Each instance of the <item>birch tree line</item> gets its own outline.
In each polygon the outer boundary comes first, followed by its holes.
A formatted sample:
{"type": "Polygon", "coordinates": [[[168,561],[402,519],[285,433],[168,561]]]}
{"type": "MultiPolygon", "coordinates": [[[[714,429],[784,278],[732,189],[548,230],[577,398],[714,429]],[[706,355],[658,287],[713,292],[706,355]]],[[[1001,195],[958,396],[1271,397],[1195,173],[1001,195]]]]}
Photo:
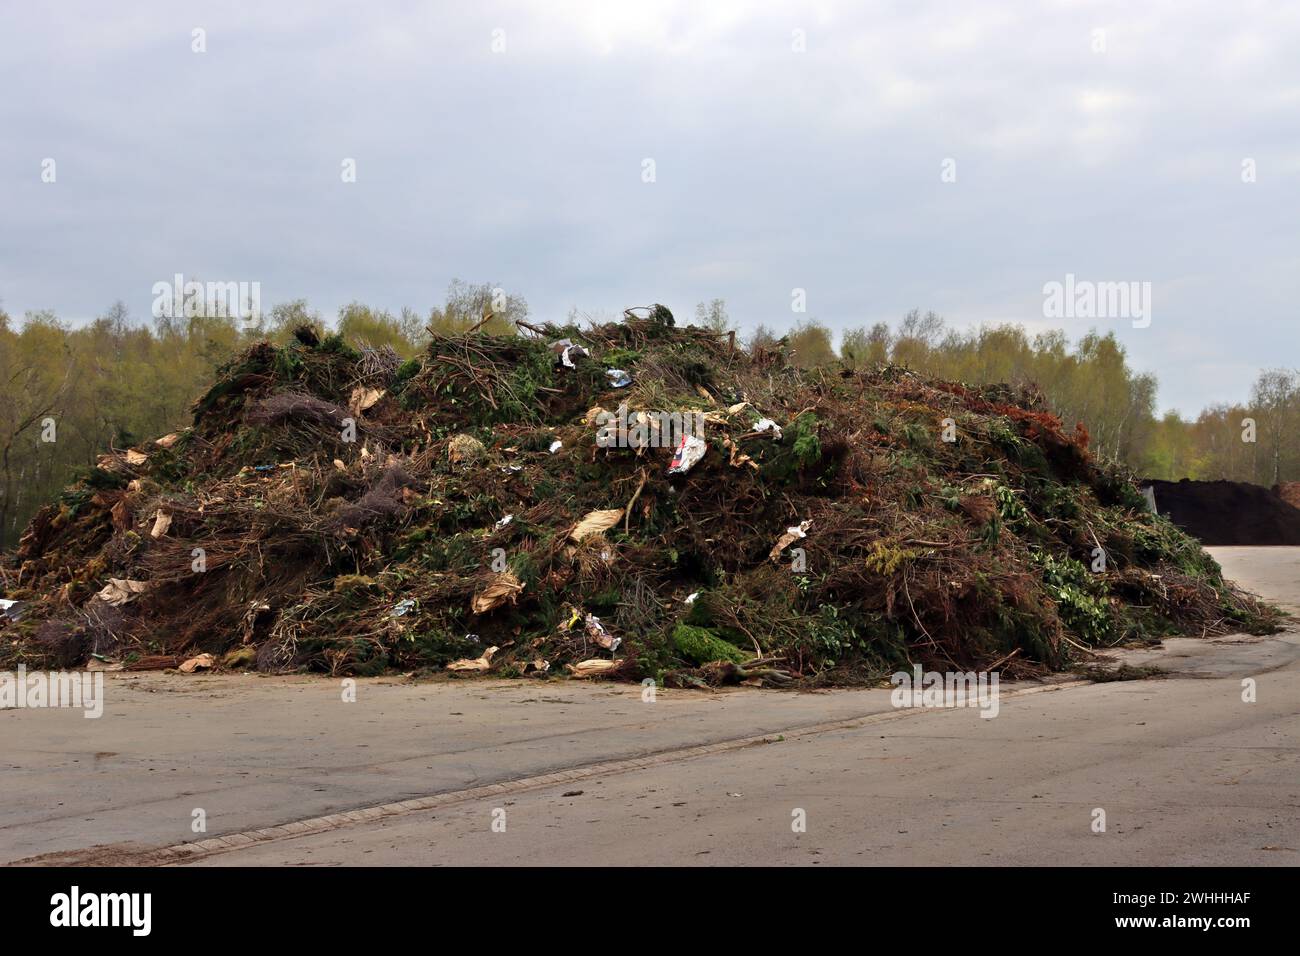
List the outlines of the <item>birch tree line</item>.
{"type": "MultiPolygon", "coordinates": [[[[190,403],[209,384],[218,365],[259,337],[285,340],[301,322],[335,329],[353,344],[392,348],[404,358],[420,353],[433,332],[446,333],[477,327],[503,335],[517,332],[514,320],[528,317],[527,301],[492,285],[456,281],[441,304],[425,312],[407,308],[395,313],[352,302],[327,323],[302,300],[278,304],[255,324],[224,317],[133,319],[119,302],[92,321],[73,325],[47,311],[29,312],[19,321],[0,309],[0,547],[12,547],[35,509],[55,496],[100,454],[156,438],[185,424],[190,403]]],[[[783,349],[796,364],[811,368],[839,363],[852,367],[893,362],[925,374],[969,383],[1000,382],[1038,386],[1068,427],[1084,421],[1096,453],[1125,462],[1141,475],[1156,478],[1229,479],[1267,485],[1300,480],[1300,372],[1294,369],[1264,369],[1242,403],[1208,406],[1193,420],[1158,414],[1156,377],[1135,371],[1113,333],[1090,332],[1072,343],[1062,330],[1035,334],[1011,323],[966,330],[950,329],[938,314],[912,310],[897,322],[851,327],[837,335],[813,318],[782,331],[761,325],[740,340],[750,348],[783,349]]],[[[721,332],[735,331],[722,299],[698,305],[693,321],[721,332]]]]}

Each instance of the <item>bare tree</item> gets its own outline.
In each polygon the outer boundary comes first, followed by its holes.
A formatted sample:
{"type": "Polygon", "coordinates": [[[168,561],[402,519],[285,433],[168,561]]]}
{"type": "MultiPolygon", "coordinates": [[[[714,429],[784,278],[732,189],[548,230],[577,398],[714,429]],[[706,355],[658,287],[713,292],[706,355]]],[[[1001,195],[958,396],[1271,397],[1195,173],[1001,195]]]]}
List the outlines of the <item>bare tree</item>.
{"type": "Polygon", "coordinates": [[[1252,404],[1258,416],[1263,420],[1259,423],[1268,460],[1270,477],[1267,483],[1276,484],[1280,479],[1285,435],[1297,425],[1297,406],[1300,402],[1300,395],[1297,391],[1297,374],[1295,370],[1279,369],[1270,369],[1261,372],[1252,390],[1252,404]]]}
{"type": "Polygon", "coordinates": [[[731,322],[726,309],[725,300],[717,297],[707,304],[702,301],[696,305],[696,324],[702,328],[706,328],[721,334],[731,331],[734,327],[731,322]]]}

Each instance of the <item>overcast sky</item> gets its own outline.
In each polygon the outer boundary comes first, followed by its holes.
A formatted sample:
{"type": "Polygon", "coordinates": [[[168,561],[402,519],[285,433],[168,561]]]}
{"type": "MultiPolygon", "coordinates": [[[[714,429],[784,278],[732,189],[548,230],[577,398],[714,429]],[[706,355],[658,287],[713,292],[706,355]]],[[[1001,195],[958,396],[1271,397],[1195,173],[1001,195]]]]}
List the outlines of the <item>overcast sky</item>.
{"type": "Polygon", "coordinates": [[[686,318],[699,300],[722,297],[741,328],[792,325],[792,289],[807,289],[807,313],[837,329],[897,318],[911,306],[937,310],[956,326],[1008,321],[1080,335],[1093,325],[1117,330],[1136,367],[1159,375],[1161,405],[1192,413],[1208,402],[1244,398],[1259,367],[1300,363],[1300,4],[1279,2],[761,3],[704,2],[370,3],[0,2],[0,304],[13,316],[44,307],[81,322],[121,298],[140,321],[148,320],[154,283],[176,274],[261,283],[263,304],[302,297],[328,317],[347,301],[427,311],[454,277],[497,283],[526,297],[535,316],[561,319],[572,305],[597,316],[660,300],[686,318]],[[1043,286],[1070,273],[1083,280],[1151,282],[1152,322],[1045,320],[1043,286]],[[342,182],[342,163],[355,159],[356,183],[342,182]],[[42,182],[43,160],[55,159],[55,182],[42,182]],[[205,30],[206,53],[193,52],[195,28],[205,30]],[[1256,182],[1243,182],[1244,161],[1253,160],[1256,182]]]}

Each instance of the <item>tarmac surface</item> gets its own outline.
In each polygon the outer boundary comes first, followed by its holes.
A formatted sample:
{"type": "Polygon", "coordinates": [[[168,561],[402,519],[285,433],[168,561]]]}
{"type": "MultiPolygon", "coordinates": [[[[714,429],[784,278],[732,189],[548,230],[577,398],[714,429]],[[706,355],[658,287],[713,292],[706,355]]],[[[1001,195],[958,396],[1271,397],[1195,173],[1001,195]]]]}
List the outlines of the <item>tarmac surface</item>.
{"type": "MultiPolygon", "coordinates": [[[[1001,685],[996,718],[985,719],[978,708],[893,708],[889,689],[801,693],[749,690],[706,693],[660,689],[649,702],[640,686],[578,682],[359,680],[354,703],[344,702],[341,681],[315,677],[108,674],[105,715],[93,721],[70,709],[0,711],[5,800],[0,803],[0,862],[230,865],[681,864],[1300,864],[1300,634],[1291,629],[1276,636],[1170,640],[1159,650],[1113,652],[1127,663],[1156,665],[1168,674],[1141,681],[1001,685]]],[[[1300,548],[1214,548],[1229,578],[1300,613],[1300,548]]]]}

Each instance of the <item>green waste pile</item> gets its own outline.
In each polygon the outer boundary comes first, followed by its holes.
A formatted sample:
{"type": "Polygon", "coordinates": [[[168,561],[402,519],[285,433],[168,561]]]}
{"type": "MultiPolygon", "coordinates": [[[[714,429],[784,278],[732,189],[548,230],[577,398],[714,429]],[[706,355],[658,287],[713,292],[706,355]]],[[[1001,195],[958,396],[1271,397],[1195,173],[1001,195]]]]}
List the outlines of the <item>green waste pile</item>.
{"type": "Polygon", "coordinates": [[[518,335],[435,336],[423,357],[408,361],[303,327],[289,345],[258,344],[232,362],[194,407],[193,426],[142,447],[112,452],[37,515],[0,571],[0,589],[23,610],[0,618],[0,664],[63,668],[93,660],[125,667],[243,667],[365,675],[386,672],[596,677],[698,685],[737,682],[803,686],[870,682],[914,664],[1024,676],[1069,668],[1103,645],[1272,627],[1274,612],[1231,588],[1199,544],[1148,510],[1131,477],[1091,456],[1083,426],[1070,432],[1027,390],[925,380],[900,367],[802,373],[777,349],[747,353],[711,330],[676,327],[667,308],[597,327],[525,326],[518,335]]]}

